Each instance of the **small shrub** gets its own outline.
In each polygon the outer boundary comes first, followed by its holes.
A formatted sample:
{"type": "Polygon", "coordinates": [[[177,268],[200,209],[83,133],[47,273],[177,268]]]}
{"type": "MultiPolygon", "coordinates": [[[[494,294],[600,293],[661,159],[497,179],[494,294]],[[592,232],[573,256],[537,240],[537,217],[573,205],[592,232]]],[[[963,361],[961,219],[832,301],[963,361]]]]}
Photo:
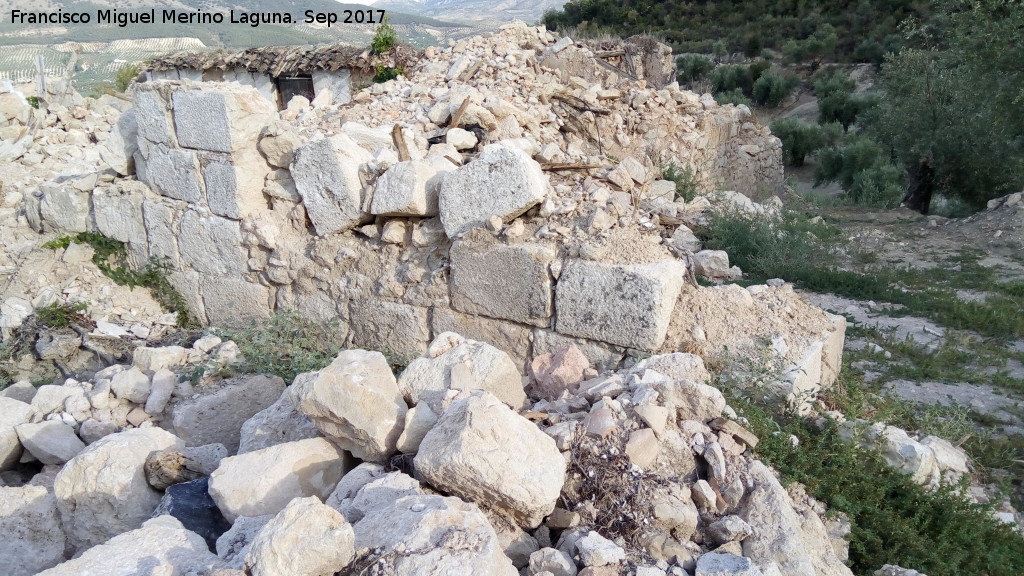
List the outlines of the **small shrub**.
{"type": "Polygon", "coordinates": [[[661,167],[662,173],[661,177],[665,180],[672,181],[676,186],[675,198],[684,200],[688,202],[693,200],[699,191],[699,183],[696,175],[696,171],[689,165],[681,166],[674,162],[671,162],[661,167]]]}
{"type": "Polygon", "coordinates": [[[836,182],[840,184],[849,198],[857,203],[886,207],[896,207],[903,194],[903,174],[883,153],[880,147],[874,142],[866,138],[851,139],[845,146],[838,146],[823,150],[818,155],[819,164],[815,172],[815,186],[827,182],[836,182]]]}
{"type": "Polygon", "coordinates": [[[752,106],[752,102],[741,90],[737,88],[733,90],[724,92],[716,92],[714,95],[715,101],[721,105],[731,104],[738,105],[742,104],[749,107],[752,106]]]}
{"type": "Polygon", "coordinates": [[[45,248],[56,250],[57,249],[65,249],[69,247],[71,242],[71,236],[63,236],[54,240],[46,242],[42,246],[45,248]]]}
{"type": "Polygon", "coordinates": [[[40,104],[39,96],[29,96],[25,98],[27,102],[33,109],[38,109],[40,104]]]}
{"type": "Polygon", "coordinates": [[[383,83],[395,79],[400,75],[404,74],[404,69],[400,68],[394,68],[382,66],[378,66],[372,81],[375,83],[383,83]]]}
{"type": "Polygon", "coordinates": [[[695,82],[705,77],[715,67],[710,58],[701,54],[684,54],[677,57],[676,62],[677,74],[680,80],[684,82],[695,82]]]}
{"type": "Polygon", "coordinates": [[[710,77],[713,92],[716,96],[721,93],[727,93],[735,91],[745,92],[749,90],[752,84],[749,77],[749,68],[739,65],[723,65],[715,68],[712,72],[710,77]]]}
{"type": "Polygon", "coordinates": [[[784,158],[787,165],[792,166],[803,166],[806,156],[813,154],[819,149],[833,142],[839,137],[840,127],[836,124],[824,126],[809,124],[794,118],[782,118],[772,122],[770,126],[772,133],[782,141],[784,158]]]}
{"type": "Polygon", "coordinates": [[[128,64],[122,67],[115,73],[115,87],[118,92],[125,92],[139,74],[140,70],[138,64],[128,64]]]}
{"type": "Polygon", "coordinates": [[[796,76],[791,74],[784,74],[769,70],[761,74],[752,86],[752,96],[755,104],[776,108],[790,95],[798,83],[796,76]]]}
{"type": "Polygon", "coordinates": [[[36,319],[40,325],[51,328],[65,328],[73,324],[91,325],[91,320],[83,314],[86,310],[86,303],[66,304],[54,303],[36,310],[36,319]]]}
{"type": "Polygon", "coordinates": [[[242,328],[224,330],[222,335],[236,342],[245,359],[241,370],[256,373],[275,374],[291,384],[297,374],[318,370],[328,365],[340,351],[345,336],[337,323],[317,322],[304,317],[294,310],[275,313],[268,319],[252,323],[242,328]]]}
{"type": "Polygon", "coordinates": [[[390,24],[390,18],[386,13],[377,27],[371,43],[371,49],[374,54],[382,54],[388,51],[398,44],[398,39],[396,30],[390,24]]]}

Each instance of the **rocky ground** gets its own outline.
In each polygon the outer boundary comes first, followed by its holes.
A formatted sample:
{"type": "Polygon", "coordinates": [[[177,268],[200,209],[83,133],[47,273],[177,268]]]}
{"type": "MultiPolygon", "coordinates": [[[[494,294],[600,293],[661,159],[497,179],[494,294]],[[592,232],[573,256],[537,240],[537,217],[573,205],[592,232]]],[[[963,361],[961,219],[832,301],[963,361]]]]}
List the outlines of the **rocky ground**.
{"type": "MultiPolygon", "coordinates": [[[[4,385],[0,393],[0,547],[9,574],[259,576],[355,574],[696,575],[846,575],[851,524],[759,460],[753,425],[727,402],[729,361],[769,353],[773,370],[743,380],[740,392],[766,394],[785,413],[837,429],[850,442],[879,448],[885,461],[926,488],[977,477],[975,464],[951,439],[889,425],[851,422],[816,398],[846,369],[871,373],[899,395],[909,387],[884,367],[895,337],[938,351],[951,331],[930,319],[894,318],[888,305],[797,292],[781,278],[750,286],[697,284],[741,279],[725,252],[703,249],[695,233],[715,207],[775,219],[782,201],[753,202],[737,191],[676,199],[673,184],[634,158],[674,153],[687,159],[717,142],[723,162],[697,179],[723,181],[721,166],[744,166],[731,183],[781,175],[777,143],[743,111],[670,86],[658,90],[592,63],[592,49],[521,25],[490,37],[472,39],[426,54],[412,76],[357,92],[352,105],[296,101],[253,132],[259,181],[249,205],[208,208],[280,219],[280,229],[246,223],[246,255],[236,271],[281,301],[323,285],[331,297],[373,289],[388,309],[410,310],[398,297],[437,300],[413,339],[404,324],[357,323],[366,300],[345,301],[343,351],[292,378],[247,373],[254,360],[215,327],[188,329],[147,290],[132,286],[102,259],[103,240],[61,242],[64,233],[123,232],[129,263],[140,264],[152,250],[152,227],[131,220],[143,201],[187,213],[196,209],[168,199],[173,173],[135,176],[124,151],[126,100],[70,98],[35,110],[12,87],[0,86],[6,161],[0,164],[0,295],[4,385]],[[534,183],[530,200],[481,215],[460,204],[429,208],[426,180],[440,173],[455,182],[489,170],[534,183]],[[358,160],[350,171],[356,192],[369,177],[374,203],[404,200],[395,206],[357,206],[346,224],[311,193],[319,165],[301,166],[327,136],[358,160]],[[524,250],[550,292],[557,279],[558,332],[549,301],[524,311],[476,285],[491,255],[524,250]],[[571,284],[575,269],[597,269],[601,275],[577,275],[585,286],[621,267],[660,297],[644,309],[645,290],[623,299],[622,282],[584,290],[571,284]],[[362,343],[375,339],[418,345],[403,365],[362,343]],[[636,312],[629,326],[601,325],[589,311],[636,312]],[[587,178],[540,171],[565,164],[596,171],[587,178]],[[844,323],[817,307],[846,315],[853,328],[842,363],[844,323]],[[417,121],[395,131],[372,128],[412,113],[417,121]],[[557,88],[560,74],[569,80],[569,93],[557,88]],[[574,113],[596,127],[573,125],[574,113]],[[437,321],[445,313],[459,333],[437,321]],[[340,256],[325,261],[325,244],[340,256]]],[[[1009,241],[1019,237],[1019,195],[968,221],[914,220],[883,226],[848,223],[847,232],[885,259],[909,258],[908,239],[941,267],[965,237],[992,237],[991,249],[963,266],[998,258],[1019,264],[1009,241]]],[[[969,395],[1013,432],[1020,406],[1000,375],[969,395]]],[[[958,382],[920,382],[940,398],[962,402],[958,382]]],[[[197,271],[228,253],[218,244],[191,256],[197,271]]],[[[997,495],[980,484],[967,492],[977,502],[997,495]]],[[[138,103],[177,84],[138,89],[138,103]]],[[[997,511],[1006,523],[1019,520],[1009,501],[997,511]]],[[[208,319],[231,317],[205,300],[208,319]]],[[[273,349],[295,346],[298,337],[268,343],[273,349]]],[[[917,574],[887,565],[878,574],[917,574]]],[[[1006,361],[1008,378],[1019,380],[1018,366],[1006,361]]],[[[495,182],[495,189],[519,192],[515,183],[495,182]]],[[[156,137],[142,123],[137,141],[156,137]]],[[[264,297],[255,316],[271,313],[264,297]]],[[[210,95],[186,85],[181,93],[210,95]]],[[[151,114],[165,123],[171,110],[151,114]]]]}

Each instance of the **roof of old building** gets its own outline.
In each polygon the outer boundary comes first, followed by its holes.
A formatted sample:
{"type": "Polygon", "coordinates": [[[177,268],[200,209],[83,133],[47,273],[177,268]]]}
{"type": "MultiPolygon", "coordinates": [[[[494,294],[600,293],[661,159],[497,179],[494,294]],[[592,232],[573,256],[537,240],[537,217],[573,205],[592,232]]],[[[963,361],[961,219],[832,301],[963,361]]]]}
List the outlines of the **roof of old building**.
{"type": "Polygon", "coordinates": [[[242,68],[254,72],[265,73],[275,77],[284,74],[309,73],[315,70],[333,71],[345,68],[371,71],[379,66],[396,67],[407,67],[416,57],[418,52],[407,46],[397,46],[383,54],[373,54],[370,49],[342,44],[327,45],[275,46],[249,48],[239,51],[214,50],[206,51],[182,51],[169,54],[155,59],[148,64],[148,69],[158,71],[176,69],[208,70],[242,68]]]}

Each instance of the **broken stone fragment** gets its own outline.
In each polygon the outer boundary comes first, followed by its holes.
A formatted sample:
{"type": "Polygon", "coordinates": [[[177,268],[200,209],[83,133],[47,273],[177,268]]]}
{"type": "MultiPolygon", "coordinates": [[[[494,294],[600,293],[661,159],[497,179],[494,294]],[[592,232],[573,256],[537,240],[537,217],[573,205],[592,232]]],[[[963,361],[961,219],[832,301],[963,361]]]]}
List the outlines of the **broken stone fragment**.
{"type": "Polygon", "coordinates": [[[498,143],[486,146],[477,159],[451,172],[445,179],[441,187],[439,205],[441,220],[448,238],[456,238],[474,227],[483,226],[491,216],[497,216],[506,221],[510,221],[543,200],[547,192],[548,184],[539,164],[522,151],[510,145],[498,143]]]}

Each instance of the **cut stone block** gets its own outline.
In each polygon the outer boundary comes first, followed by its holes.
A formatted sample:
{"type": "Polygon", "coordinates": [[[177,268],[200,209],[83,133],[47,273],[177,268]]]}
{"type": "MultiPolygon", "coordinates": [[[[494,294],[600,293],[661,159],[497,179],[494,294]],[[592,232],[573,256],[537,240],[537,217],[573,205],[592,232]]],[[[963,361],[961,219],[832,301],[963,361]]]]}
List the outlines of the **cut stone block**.
{"type": "Polygon", "coordinates": [[[377,180],[370,212],[377,215],[398,216],[434,216],[438,214],[438,198],[441,184],[446,176],[455,166],[445,159],[435,157],[431,159],[400,162],[390,168],[377,180]]]}
{"type": "Polygon", "coordinates": [[[353,346],[380,350],[401,359],[411,360],[425,352],[430,341],[428,309],[395,302],[369,300],[350,302],[350,323],[353,346]]]}
{"type": "Polygon", "coordinates": [[[311,141],[295,150],[295,157],[290,170],[295,183],[317,235],[324,236],[335,232],[353,228],[368,215],[362,210],[362,185],[359,175],[360,166],[372,160],[372,156],[346,135],[339,134],[334,136],[311,141]]]}
{"type": "Polygon", "coordinates": [[[686,268],[684,262],[668,259],[647,264],[620,265],[576,259],[567,262],[559,279],[556,290],[557,332],[564,334],[597,340],[640,350],[655,351],[665,340],[673,307],[680,293],[686,268]]]}
{"type": "Polygon", "coordinates": [[[267,287],[242,280],[220,277],[202,276],[199,281],[203,295],[203,303],[210,323],[216,325],[228,325],[255,319],[262,319],[270,316],[270,292],[267,287]]]}
{"type": "Polygon", "coordinates": [[[484,243],[461,240],[454,243],[450,251],[451,271],[450,283],[453,307],[460,312],[510,320],[542,327],[548,327],[553,310],[552,297],[552,279],[548,268],[558,254],[554,248],[540,244],[512,244],[484,243]]]}
{"type": "Polygon", "coordinates": [[[181,217],[178,245],[182,262],[200,273],[223,275],[239,275],[247,270],[246,254],[243,250],[240,228],[237,222],[215,216],[206,216],[195,210],[188,210],[181,217]]]}
{"type": "Polygon", "coordinates": [[[173,114],[178,143],[182,147],[228,153],[252,147],[261,129],[277,119],[277,110],[254,88],[231,83],[205,83],[195,84],[187,83],[173,94],[173,114]]]}
{"type": "Polygon", "coordinates": [[[200,160],[209,208],[216,215],[234,219],[241,219],[266,210],[266,202],[263,197],[262,190],[265,178],[270,171],[269,166],[255,150],[250,149],[232,155],[213,153],[200,153],[200,160]]]}
{"type": "Polygon", "coordinates": [[[538,164],[520,149],[500,144],[486,146],[477,159],[455,170],[447,175],[441,188],[439,204],[440,215],[446,234],[452,239],[475,227],[484,225],[491,217],[496,216],[505,221],[510,221],[542,201],[548,188],[547,180],[538,164]]]}
{"type": "Polygon", "coordinates": [[[198,167],[195,152],[189,150],[173,149],[161,144],[151,144],[140,140],[139,152],[145,163],[145,170],[140,172],[139,178],[159,194],[167,197],[192,203],[201,202],[202,194],[198,177],[198,167]]]}

